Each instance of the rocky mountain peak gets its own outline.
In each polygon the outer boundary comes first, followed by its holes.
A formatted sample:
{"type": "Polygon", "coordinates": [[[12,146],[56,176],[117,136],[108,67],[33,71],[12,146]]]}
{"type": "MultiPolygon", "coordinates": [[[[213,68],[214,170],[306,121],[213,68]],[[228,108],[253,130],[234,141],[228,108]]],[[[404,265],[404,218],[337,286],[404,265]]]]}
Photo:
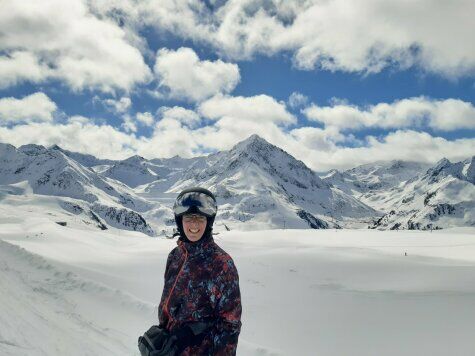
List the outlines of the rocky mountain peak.
{"type": "Polygon", "coordinates": [[[121,162],[134,165],[135,164],[140,164],[147,160],[143,157],[138,155],[134,155],[128,158],[121,162]]]}
{"type": "Polygon", "coordinates": [[[48,149],[41,145],[33,144],[26,144],[28,145],[23,145],[18,148],[18,151],[26,155],[33,156],[43,154],[49,151],[48,150],[48,149]]]}
{"type": "Polygon", "coordinates": [[[472,156],[472,158],[468,160],[468,165],[465,173],[467,180],[473,184],[475,184],[475,156],[472,156]]]}
{"type": "Polygon", "coordinates": [[[231,150],[233,152],[259,153],[267,152],[273,149],[280,150],[281,149],[271,144],[267,141],[256,134],[253,134],[246,139],[236,144],[231,150]]]}
{"type": "Polygon", "coordinates": [[[52,150],[56,150],[61,151],[63,152],[64,150],[59,146],[60,145],[54,144],[49,148],[52,150]]]}
{"type": "Polygon", "coordinates": [[[451,165],[451,163],[448,159],[444,157],[436,163],[436,164],[433,168],[434,171],[439,171],[451,165]]]}
{"type": "Polygon", "coordinates": [[[0,156],[4,157],[8,155],[8,154],[16,151],[16,147],[10,144],[4,143],[0,143],[0,156]]]}

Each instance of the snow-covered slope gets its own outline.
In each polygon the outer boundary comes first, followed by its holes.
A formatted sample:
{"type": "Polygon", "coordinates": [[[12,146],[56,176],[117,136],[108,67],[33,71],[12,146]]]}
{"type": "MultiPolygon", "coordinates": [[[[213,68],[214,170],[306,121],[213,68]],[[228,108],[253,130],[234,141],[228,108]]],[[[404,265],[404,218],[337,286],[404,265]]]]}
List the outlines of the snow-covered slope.
{"type": "Polygon", "coordinates": [[[190,158],[184,158],[177,156],[170,158],[158,158],[148,161],[152,164],[150,168],[160,177],[160,179],[150,184],[146,184],[136,189],[137,192],[145,194],[152,199],[159,197],[165,192],[167,191],[181,179],[184,172],[188,170],[192,166],[196,167],[205,164],[206,160],[206,156],[202,156],[190,158]]]}
{"type": "Polygon", "coordinates": [[[363,220],[376,215],[374,210],[321,179],[301,161],[297,160],[281,149],[269,143],[256,134],[234,146],[231,150],[209,155],[205,160],[196,161],[169,190],[177,193],[186,187],[197,185],[209,188],[218,197],[220,206],[217,221],[229,227],[239,225],[245,229],[253,229],[274,227],[303,228],[326,228],[330,226],[343,225],[348,221],[363,220]]]}
{"type": "Polygon", "coordinates": [[[475,156],[460,162],[452,163],[445,158],[439,161],[436,165],[425,172],[409,180],[403,184],[388,191],[385,197],[385,204],[392,209],[374,224],[372,228],[409,229],[439,229],[454,226],[475,226],[475,156]]]}
{"type": "Polygon", "coordinates": [[[206,187],[216,193],[220,204],[216,229],[233,229],[248,230],[274,228],[376,227],[381,228],[441,228],[471,224],[474,218],[470,212],[474,203],[472,193],[474,169],[471,161],[452,164],[445,159],[432,169],[447,178],[442,182],[421,178],[430,166],[420,163],[399,161],[381,162],[359,166],[342,172],[333,169],[321,178],[301,162],[255,134],[228,150],[193,158],[159,158],[148,160],[136,155],[121,161],[103,160],[87,155],[66,151],[57,146],[49,148],[35,145],[26,145],[17,149],[10,145],[0,143],[0,184],[9,186],[26,180],[34,193],[71,198],[75,201],[61,201],[61,206],[70,213],[79,215],[99,227],[110,226],[140,229],[149,234],[154,230],[162,234],[170,233],[175,224],[171,208],[178,192],[185,188],[197,185],[206,187]],[[437,200],[431,200],[435,190],[438,190],[437,200]],[[426,183],[415,183],[421,179],[426,183]]]}
{"type": "Polygon", "coordinates": [[[33,193],[43,195],[65,197],[73,199],[62,201],[62,206],[71,213],[88,217],[100,225],[104,223],[114,226],[120,226],[126,229],[138,230],[148,234],[153,234],[153,230],[140,215],[138,212],[150,209],[154,205],[138,196],[126,186],[117,182],[105,179],[89,168],[83,166],[57,149],[50,149],[37,145],[25,145],[16,149],[13,145],[0,144],[0,185],[8,186],[23,182],[27,182],[33,193]],[[102,220],[98,219],[98,215],[102,220]]]}
{"type": "Polygon", "coordinates": [[[148,183],[158,180],[160,178],[158,174],[153,171],[152,164],[140,156],[136,155],[115,163],[102,173],[102,175],[120,181],[133,188],[148,183]]]}
{"type": "Polygon", "coordinates": [[[108,159],[100,159],[92,155],[75,152],[70,151],[62,148],[57,145],[53,145],[49,148],[52,150],[56,150],[61,152],[75,161],[82,165],[82,166],[91,168],[95,166],[104,165],[108,166],[113,165],[116,161],[108,159]]]}
{"type": "Polygon", "coordinates": [[[398,160],[391,161],[380,161],[370,164],[361,165],[351,169],[341,172],[337,170],[332,170],[322,177],[323,180],[328,182],[345,192],[354,196],[377,210],[386,208],[380,204],[378,197],[378,192],[383,192],[397,186],[402,183],[427,170],[431,165],[415,162],[409,162],[398,160]]]}
{"type": "MultiPolygon", "coordinates": [[[[465,229],[438,231],[316,230],[271,230],[247,232],[229,231],[215,236],[216,243],[231,255],[238,269],[243,312],[237,356],[351,355],[420,356],[474,355],[475,313],[475,258],[474,229],[465,229]]],[[[137,337],[157,321],[157,307],[163,288],[163,278],[168,252],[176,246],[175,239],[147,238],[135,231],[85,230],[81,225],[63,227],[47,219],[38,210],[25,215],[14,208],[0,211],[0,356],[100,356],[105,355],[138,356],[137,337]]]]}

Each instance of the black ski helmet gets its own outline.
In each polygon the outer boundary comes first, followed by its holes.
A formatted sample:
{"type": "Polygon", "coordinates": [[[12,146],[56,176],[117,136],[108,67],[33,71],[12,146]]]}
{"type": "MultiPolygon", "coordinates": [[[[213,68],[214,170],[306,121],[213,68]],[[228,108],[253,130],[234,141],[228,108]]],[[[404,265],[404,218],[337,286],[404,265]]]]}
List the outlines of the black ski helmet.
{"type": "Polygon", "coordinates": [[[182,218],[184,214],[190,213],[204,215],[207,219],[207,224],[206,229],[200,241],[208,239],[212,233],[212,228],[217,212],[217,204],[216,199],[213,193],[206,189],[201,187],[192,187],[182,191],[177,197],[174,204],[173,209],[176,224],[182,240],[189,241],[186,236],[183,229],[182,218]]]}

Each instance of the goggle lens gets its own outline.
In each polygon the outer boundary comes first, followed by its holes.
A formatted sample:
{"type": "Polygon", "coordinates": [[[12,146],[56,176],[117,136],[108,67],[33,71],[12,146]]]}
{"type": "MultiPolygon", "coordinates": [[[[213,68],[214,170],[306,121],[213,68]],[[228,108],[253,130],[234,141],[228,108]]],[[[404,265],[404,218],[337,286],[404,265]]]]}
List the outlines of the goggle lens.
{"type": "Polygon", "coordinates": [[[190,192],[182,195],[176,200],[173,208],[174,214],[178,216],[182,215],[190,210],[190,208],[194,207],[201,213],[207,216],[211,217],[216,215],[217,211],[217,205],[214,199],[207,195],[203,193],[197,192],[190,192]]]}

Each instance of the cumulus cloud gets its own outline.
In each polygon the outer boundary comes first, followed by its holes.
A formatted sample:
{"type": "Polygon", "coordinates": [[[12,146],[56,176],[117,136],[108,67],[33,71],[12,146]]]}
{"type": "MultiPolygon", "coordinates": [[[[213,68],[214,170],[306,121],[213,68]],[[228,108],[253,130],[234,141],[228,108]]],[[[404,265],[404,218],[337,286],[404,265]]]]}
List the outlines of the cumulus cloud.
{"type": "Polygon", "coordinates": [[[40,82],[49,79],[61,80],[74,91],[86,89],[97,89],[106,92],[112,92],[117,89],[130,90],[135,84],[147,81],[151,74],[139,50],[128,42],[125,31],[114,22],[106,18],[101,19],[92,15],[83,1],[73,0],[66,2],[59,0],[46,0],[41,2],[41,7],[36,2],[7,0],[2,2],[2,10],[0,14],[0,50],[2,54],[0,61],[5,66],[0,66],[0,85],[4,87],[25,81],[40,82]]]}
{"type": "Polygon", "coordinates": [[[394,128],[419,127],[427,126],[437,130],[448,131],[467,128],[475,129],[475,108],[471,103],[456,99],[435,100],[424,97],[415,97],[407,99],[398,100],[392,103],[381,103],[361,108],[344,102],[340,103],[336,101],[333,106],[318,106],[314,104],[302,111],[309,119],[321,122],[327,126],[334,126],[344,129],[360,129],[366,127],[394,128]]]}
{"type": "Polygon", "coordinates": [[[11,97],[1,98],[0,101],[0,123],[17,123],[33,121],[53,121],[53,114],[57,109],[56,104],[45,94],[41,92],[38,92],[19,99],[11,97]]]}
{"type": "Polygon", "coordinates": [[[314,127],[302,127],[290,131],[290,136],[294,139],[300,143],[305,147],[312,150],[323,151],[332,151],[337,149],[338,143],[343,143],[351,138],[344,135],[335,127],[331,127],[323,129],[314,127]]]}
{"type": "MultiPolygon", "coordinates": [[[[130,98],[128,97],[122,97],[118,100],[114,99],[106,99],[102,100],[102,102],[107,109],[115,113],[122,114],[128,111],[131,106],[132,102],[130,98]]],[[[96,95],[95,100],[101,100],[96,95]]]]}
{"type": "Polygon", "coordinates": [[[184,107],[175,106],[173,107],[162,107],[156,112],[161,115],[163,119],[175,120],[187,126],[191,127],[195,127],[201,122],[201,118],[195,111],[183,108],[184,107]]]}
{"type": "Polygon", "coordinates": [[[271,122],[286,125],[296,123],[296,118],[287,111],[285,103],[276,101],[274,98],[266,95],[258,95],[250,97],[235,96],[217,95],[204,102],[199,105],[198,110],[201,115],[207,118],[215,120],[223,118],[237,119],[236,126],[241,125],[243,120],[249,121],[266,122],[271,122]]]}
{"type": "Polygon", "coordinates": [[[444,157],[454,161],[470,157],[475,151],[475,138],[465,138],[450,140],[411,130],[399,130],[380,137],[368,136],[363,140],[350,142],[350,146],[343,146],[353,138],[341,135],[335,127],[322,129],[310,127],[303,127],[287,132],[272,122],[243,121],[238,126],[232,118],[223,118],[212,124],[195,129],[190,128],[178,120],[166,117],[156,123],[152,135],[148,137],[138,136],[133,132],[126,133],[108,125],[98,125],[83,117],[73,117],[65,124],[56,124],[49,122],[32,122],[11,127],[0,127],[0,142],[6,142],[17,146],[29,143],[35,143],[47,146],[56,144],[73,151],[86,153],[105,158],[122,159],[134,154],[138,154],[148,158],[180,156],[189,157],[204,154],[216,150],[226,150],[252,134],[258,134],[271,143],[283,149],[316,171],[324,171],[335,168],[346,169],[359,165],[376,161],[397,159],[433,163],[444,157]]]}
{"type": "Polygon", "coordinates": [[[306,105],[308,101],[308,97],[298,92],[292,92],[290,96],[289,95],[288,103],[290,107],[294,108],[298,108],[306,105]]]}
{"type": "Polygon", "coordinates": [[[137,121],[141,122],[142,124],[146,126],[150,126],[153,125],[154,121],[154,119],[153,115],[149,112],[138,112],[140,113],[136,113],[136,117],[137,121]]]}
{"type": "Polygon", "coordinates": [[[30,52],[24,51],[13,51],[0,57],[0,87],[1,89],[16,85],[17,84],[24,81],[29,81],[33,83],[37,83],[43,81],[52,75],[52,70],[49,69],[47,65],[40,63],[38,58],[30,52]]]}
{"type": "Polygon", "coordinates": [[[123,122],[122,122],[121,126],[124,131],[129,133],[133,133],[137,132],[137,126],[136,121],[129,115],[127,114],[122,117],[123,122]]]}
{"type": "Polygon", "coordinates": [[[207,3],[197,0],[182,1],[162,0],[159,7],[154,0],[144,0],[135,7],[130,6],[131,1],[113,2],[108,8],[117,7],[147,25],[153,26],[160,32],[169,31],[179,36],[208,44],[223,56],[234,59],[248,59],[257,54],[270,55],[284,51],[292,52],[296,67],[307,70],[318,68],[334,71],[363,72],[369,73],[381,71],[384,67],[393,66],[404,68],[416,65],[427,71],[454,77],[475,74],[475,41],[462,41],[463,36],[475,32],[475,25],[471,14],[475,13],[475,2],[467,0],[447,1],[430,0],[410,1],[392,1],[362,0],[358,1],[332,0],[326,1],[312,0],[292,1],[270,0],[238,0],[207,3]]]}
{"type": "Polygon", "coordinates": [[[409,161],[423,162],[432,164],[445,157],[453,161],[458,161],[472,156],[475,151],[475,139],[471,138],[463,138],[452,140],[448,140],[442,137],[436,137],[424,132],[418,132],[410,130],[400,130],[392,132],[381,138],[370,136],[366,137],[366,144],[360,147],[339,147],[335,150],[319,156],[318,162],[315,153],[311,159],[311,165],[314,169],[321,170],[327,170],[331,168],[347,169],[360,164],[372,163],[378,160],[388,160],[399,159],[409,161]]]}
{"type": "Polygon", "coordinates": [[[48,146],[55,144],[72,151],[90,154],[100,157],[114,159],[124,159],[134,154],[139,140],[133,135],[124,133],[109,125],[96,125],[84,118],[76,118],[65,124],[56,124],[48,122],[38,123],[31,123],[23,125],[17,125],[11,128],[4,127],[0,127],[0,142],[4,142],[19,146],[25,144],[33,143],[48,146]]]}
{"type": "Polygon", "coordinates": [[[170,97],[180,100],[197,101],[203,100],[218,93],[228,93],[232,91],[240,81],[239,67],[236,64],[226,63],[220,60],[212,61],[204,60],[200,60],[196,53],[190,48],[186,48],[182,47],[175,51],[164,48],[158,51],[154,68],[155,74],[157,75],[160,89],[165,91],[170,97]]]}

